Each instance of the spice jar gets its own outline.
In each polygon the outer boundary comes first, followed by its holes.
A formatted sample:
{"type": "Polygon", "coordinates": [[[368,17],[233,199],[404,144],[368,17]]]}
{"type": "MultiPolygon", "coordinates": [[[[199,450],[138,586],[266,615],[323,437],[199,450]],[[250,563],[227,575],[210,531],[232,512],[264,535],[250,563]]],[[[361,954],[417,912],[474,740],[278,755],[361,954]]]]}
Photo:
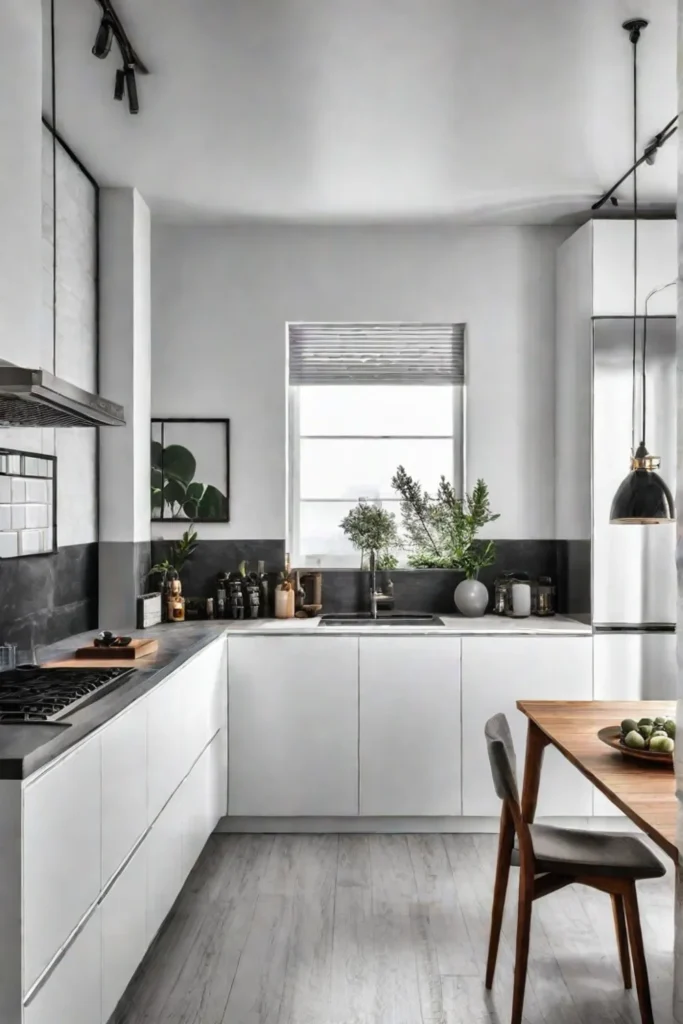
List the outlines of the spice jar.
{"type": "Polygon", "coordinates": [[[536,598],[536,607],[535,614],[541,617],[553,616],[556,612],[555,603],[555,587],[550,577],[544,576],[539,577],[536,598]]]}

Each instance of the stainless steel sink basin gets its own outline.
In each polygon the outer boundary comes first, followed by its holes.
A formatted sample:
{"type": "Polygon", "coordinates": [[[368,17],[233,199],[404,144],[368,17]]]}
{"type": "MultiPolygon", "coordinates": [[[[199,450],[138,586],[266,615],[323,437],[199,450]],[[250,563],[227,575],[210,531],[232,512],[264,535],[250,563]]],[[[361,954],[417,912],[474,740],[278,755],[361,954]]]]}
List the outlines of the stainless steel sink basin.
{"type": "Polygon", "coordinates": [[[437,616],[423,613],[389,612],[378,614],[377,618],[373,618],[369,613],[349,613],[327,614],[321,616],[319,626],[363,626],[367,627],[392,626],[443,626],[443,621],[437,616]]]}

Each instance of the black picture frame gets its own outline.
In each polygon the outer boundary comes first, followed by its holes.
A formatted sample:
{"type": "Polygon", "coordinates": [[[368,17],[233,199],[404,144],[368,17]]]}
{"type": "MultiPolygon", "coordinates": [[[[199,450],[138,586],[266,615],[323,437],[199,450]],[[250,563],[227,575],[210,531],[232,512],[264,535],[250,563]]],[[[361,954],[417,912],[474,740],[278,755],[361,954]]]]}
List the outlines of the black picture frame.
{"type": "MultiPolygon", "coordinates": [[[[179,523],[230,523],[230,420],[226,418],[217,418],[167,417],[167,418],[151,418],[151,443],[161,445],[161,456],[159,464],[155,466],[154,453],[152,457],[151,477],[157,469],[161,473],[162,493],[161,515],[151,515],[152,523],[168,522],[179,523]],[[169,425],[179,426],[184,424],[191,426],[206,425],[220,427],[225,440],[225,491],[218,491],[221,499],[222,515],[189,515],[185,512],[180,515],[165,515],[166,502],[163,495],[168,478],[164,471],[163,453],[165,449],[165,427],[169,425]],[[160,428],[161,441],[155,439],[155,426],[160,428]]],[[[155,489],[155,481],[151,479],[150,484],[153,494],[155,489]]],[[[193,478],[188,483],[197,485],[193,478]]]]}
{"type": "Polygon", "coordinates": [[[52,515],[50,523],[43,529],[49,529],[52,536],[52,546],[48,549],[39,551],[0,556],[0,562],[18,559],[44,557],[56,554],[58,550],[57,509],[57,474],[58,460],[56,456],[43,453],[0,447],[0,477],[17,478],[24,480],[40,480],[52,483],[52,493],[51,502],[46,502],[51,508],[52,515]],[[51,472],[44,474],[26,472],[26,459],[49,463],[51,467],[51,472]],[[20,461],[18,470],[6,468],[5,457],[18,457],[20,461]]]}

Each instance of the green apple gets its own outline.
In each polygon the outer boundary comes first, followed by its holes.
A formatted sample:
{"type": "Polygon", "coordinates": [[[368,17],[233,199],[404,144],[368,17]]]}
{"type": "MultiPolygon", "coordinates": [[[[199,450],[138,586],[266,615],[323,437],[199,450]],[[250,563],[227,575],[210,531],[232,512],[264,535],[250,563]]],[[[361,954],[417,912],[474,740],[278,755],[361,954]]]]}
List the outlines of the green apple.
{"type": "Polygon", "coordinates": [[[624,742],[627,747],[634,749],[644,749],[646,744],[644,738],[639,731],[631,730],[625,737],[624,742]]]}

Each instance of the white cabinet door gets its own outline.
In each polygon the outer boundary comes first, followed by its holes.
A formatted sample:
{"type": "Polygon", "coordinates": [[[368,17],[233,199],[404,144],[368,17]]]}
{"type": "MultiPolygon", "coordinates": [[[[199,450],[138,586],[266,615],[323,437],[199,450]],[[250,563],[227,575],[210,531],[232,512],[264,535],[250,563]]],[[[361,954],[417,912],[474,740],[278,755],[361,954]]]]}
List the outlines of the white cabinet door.
{"type": "Polygon", "coordinates": [[[154,821],[167,801],[179,786],[190,767],[190,751],[189,736],[185,728],[184,715],[187,700],[186,692],[191,689],[187,667],[183,667],[152,691],[148,699],[148,728],[147,751],[148,779],[148,819],[150,823],[154,821]]]}
{"type": "Polygon", "coordinates": [[[148,800],[149,822],[153,821],[167,800],[179,785],[214,734],[225,724],[227,692],[226,641],[223,636],[194,657],[151,693],[148,700],[148,800]]]}
{"type": "Polygon", "coordinates": [[[407,636],[403,637],[361,637],[359,658],[360,672],[360,814],[370,816],[386,815],[409,816],[453,816],[461,813],[460,763],[460,639],[455,637],[407,636]]]}
{"type": "Polygon", "coordinates": [[[206,748],[182,786],[184,826],[181,849],[181,876],[184,881],[194,865],[222,814],[222,805],[225,789],[225,776],[222,753],[223,734],[219,733],[214,738],[210,745],[206,748]]]}
{"type": "Polygon", "coordinates": [[[147,854],[146,843],[142,842],[101,903],[102,956],[102,1022],[108,1021],[138,965],[143,958],[147,947],[146,914],[147,854]]]}
{"type": "Polygon", "coordinates": [[[229,814],[237,816],[343,816],[358,815],[358,638],[345,636],[230,637],[229,646],[229,814]]]}
{"type": "Polygon", "coordinates": [[[24,992],[31,987],[98,897],[101,885],[101,752],[100,735],[94,735],[33,781],[26,782],[23,798],[23,878],[24,992]]]}
{"type": "Polygon", "coordinates": [[[102,737],[102,885],[106,884],[125,859],[147,826],[147,701],[141,700],[103,729],[102,737]]]}
{"type": "MultiPolygon", "coordinates": [[[[484,725],[488,718],[499,712],[506,713],[516,748],[519,784],[521,788],[528,721],[516,708],[516,700],[590,700],[592,696],[592,637],[510,637],[462,638],[462,736],[463,764],[463,814],[488,816],[500,814],[500,804],[493,787],[484,734],[484,725]]],[[[592,786],[557,750],[548,747],[545,752],[537,812],[539,816],[588,816],[592,814],[592,786]]]]}
{"type": "Polygon", "coordinates": [[[151,943],[174,902],[181,888],[181,851],[184,826],[184,806],[182,786],[167,804],[152,826],[145,841],[147,860],[147,893],[146,908],[147,946],[151,943]]]}
{"type": "Polygon", "coordinates": [[[98,908],[93,913],[63,957],[24,1009],[23,1024],[102,1024],[101,995],[101,952],[100,913],[98,908]]]}

